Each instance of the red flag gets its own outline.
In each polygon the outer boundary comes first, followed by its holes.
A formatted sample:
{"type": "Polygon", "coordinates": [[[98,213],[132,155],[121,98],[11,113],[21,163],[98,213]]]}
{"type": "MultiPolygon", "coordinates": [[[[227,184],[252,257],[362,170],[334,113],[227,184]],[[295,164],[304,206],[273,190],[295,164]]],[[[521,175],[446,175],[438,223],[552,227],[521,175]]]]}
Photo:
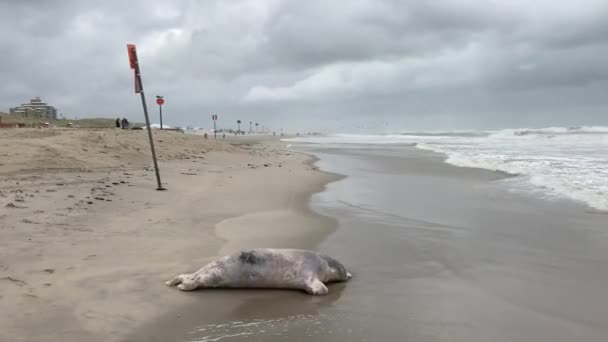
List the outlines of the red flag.
{"type": "Polygon", "coordinates": [[[137,59],[136,46],[133,44],[127,44],[129,60],[131,69],[136,69],[137,59]]]}
{"type": "Polygon", "coordinates": [[[137,54],[136,51],[136,45],[134,44],[127,44],[128,54],[129,58],[130,66],[134,71],[134,80],[135,84],[134,89],[135,89],[135,93],[140,93],[141,91],[141,87],[138,81],[138,79],[137,75],[139,71],[137,54]]]}

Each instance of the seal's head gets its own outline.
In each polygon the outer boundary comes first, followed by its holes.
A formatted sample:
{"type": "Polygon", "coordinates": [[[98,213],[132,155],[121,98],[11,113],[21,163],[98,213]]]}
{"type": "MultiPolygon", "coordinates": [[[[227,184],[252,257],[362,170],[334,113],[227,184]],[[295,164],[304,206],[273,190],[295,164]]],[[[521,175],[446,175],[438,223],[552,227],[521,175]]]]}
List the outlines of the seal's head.
{"type": "Polygon", "coordinates": [[[327,281],[346,281],[352,278],[352,274],[346,270],[343,264],[332,258],[328,256],[322,256],[324,260],[328,263],[329,272],[327,281]]]}

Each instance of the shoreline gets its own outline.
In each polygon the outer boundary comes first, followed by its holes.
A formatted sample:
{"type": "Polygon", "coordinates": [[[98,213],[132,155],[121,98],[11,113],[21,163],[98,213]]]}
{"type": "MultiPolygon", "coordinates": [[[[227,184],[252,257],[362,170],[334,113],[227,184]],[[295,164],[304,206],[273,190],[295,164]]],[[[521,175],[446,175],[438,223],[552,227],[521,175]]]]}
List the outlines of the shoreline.
{"type": "MultiPolygon", "coordinates": [[[[176,274],[197,269],[214,257],[245,247],[313,248],[336,230],[337,220],[315,213],[310,206],[310,198],[339,177],[316,170],[312,156],[287,150],[283,142],[265,137],[219,141],[170,132],[155,133],[159,154],[161,175],[169,191],[156,193],[143,134],[110,130],[22,130],[0,133],[0,155],[8,156],[13,163],[0,165],[0,174],[7,175],[0,185],[0,204],[7,214],[0,215],[0,285],[5,290],[0,296],[0,310],[15,313],[0,323],[0,338],[15,341],[126,341],[152,340],[142,335],[181,334],[180,324],[167,325],[167,312],[184,311],[206,299],[223,297],[212,292],[183,293],[166,287],[163,282],[176,274]],[[49,162],[58,167],[79,168],[87,172],[47,171],[49,162]],[[12,151],[18,143],[27,145],[19,156],[12,151]],[[99,154],[100,146],[111,151],[99,154]],[[81,154],[69,145],[82,148],[81,154]]],[[[241,295],[232,294],[218,305],[237,306],[260,293],[243,291],[241,295]]],[[[300,295],[286,292],[289,297],[300,295]]]]}
{"type": "MultiPolygon", "coordinates": [[[[320,213],[339,218],[340,229],[323,243],[321,249],[347,262],[357,273],[347,285],[339,304],[320,311],[327,318],[316,338],[323,341],[381,340],[444,341],[447,335],[456,340],[477,341],[505,341],[523,340],[546,341],[603,341],[607,333],[606,306],[603,294],[608,282],[605,266],[608,259],[605,216],[589,214],[585,204],[565,199],[548,200],[529,194],[509,191],[500,183],[503,177],[491,170],[459,167],[443,162],[442,158],[420,150],[388,146],[374,151],[336,150],[318,149],[321,169],[347,174],[345,181],[332,184],[314,203],[320,213]]],[[[238,333],[238,328],[229,328],[225,334],[238,333]]],[[[297,331],[290,332],[283,336],[297,338],[297,331]]]]}

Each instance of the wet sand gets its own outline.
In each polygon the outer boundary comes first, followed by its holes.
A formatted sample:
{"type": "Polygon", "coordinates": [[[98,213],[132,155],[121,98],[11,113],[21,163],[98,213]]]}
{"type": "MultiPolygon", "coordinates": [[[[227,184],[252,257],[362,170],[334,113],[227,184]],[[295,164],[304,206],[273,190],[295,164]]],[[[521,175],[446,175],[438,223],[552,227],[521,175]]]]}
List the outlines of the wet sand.
{"type": "Polygon", "coordinates": [[[337,257],[350,267],[354,274],[352,282],[330,286],[329,297],[310,297],[303,294],[278,291],[202,291],[190,294],[194,302],[165,322],[161,329],[150,328],[146,337],[153,341],[273,341],[296,340],[339,341],[603,341],[608,337],[608,300],[604,290],[608,287],[608,215],[595,213],[579,203],[559,200],[546,200],[507,190],[511,177],[501,173],[475,169],[458,168],[445,164],[442,156],[408,147],[385,148],[308,150],[319,156],[321,169],[343,174],[349,177],[329,185],[326,191],[313,196],[312,206],[317,212],[339,219],[339,229],[318,245],[319,249],[337,257]]]}
{"type": "MultiPolygon", "coordinates": [[[[604,341],[608,336],[608,299],[605,295],[608,282],[608,215],[594,213],[581,204],[564,200],[545,200],[508,190],[513,179],[503,174],[484,170],[454,167],[443,163],[443,156],[406,147],[359,151],[328,151],[331,155],[321,155],[321,168],[336,172],[351,170],[351,177],[333,185],[316,200],[319,212],[340,218],[340,229],[321,247],[352,261],[357,277],[343,296],[344,305],[337,304],[341,311],[358,313],[343,322],[347,325],[366,325],[365,329],[350,340],[472,341],[604,341]]],[[[349,340],[348,336],[344,336],[328,340],[349,340]]]]}

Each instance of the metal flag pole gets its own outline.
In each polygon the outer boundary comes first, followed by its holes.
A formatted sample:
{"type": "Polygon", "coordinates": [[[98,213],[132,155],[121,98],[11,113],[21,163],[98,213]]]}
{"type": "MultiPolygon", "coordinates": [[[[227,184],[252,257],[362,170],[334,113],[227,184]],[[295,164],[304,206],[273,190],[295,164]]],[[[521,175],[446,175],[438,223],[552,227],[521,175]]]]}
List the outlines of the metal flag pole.
{"type": "Polygon", "coordinates": [[[157,183],[157,190],[161,191],[166,189],[162,187],[159,169],[158,165],[150,122],[148,112],[140,71],[136,50],[136,46],[133,44],[127,44],[131,66],[134,71],[135,75],[135,91],[140,93],[142,104],[146,122],[147,132],[148,134],[155,171],[157,183]]]}
{"type": "Polygon", "coordinates": [[[162,105],[159,105],[159,109],[160,121],[160,129],[163,130],[162,112],[162,105]]]}

